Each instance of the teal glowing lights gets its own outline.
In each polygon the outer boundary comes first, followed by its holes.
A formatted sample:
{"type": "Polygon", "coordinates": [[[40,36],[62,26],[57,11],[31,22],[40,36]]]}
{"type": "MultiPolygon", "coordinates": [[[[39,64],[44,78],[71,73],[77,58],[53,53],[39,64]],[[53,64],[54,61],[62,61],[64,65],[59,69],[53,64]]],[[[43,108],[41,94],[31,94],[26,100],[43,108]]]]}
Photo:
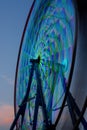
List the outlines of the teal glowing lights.
{"type": "MultiPolygon", "coordinates": [[[[31,66],[30,59],[37,59],[38,56],[40,56],[40,62],[39,67],[41,75],[42,83],[42,88],[46,105],[48,112],[49,119],[54,123],[57,117],[55,116],[59,113],[57,108],[61,107],[62,101],[63,103],[64,94],[64,90],[61,82],[60,65],[63,69],[64,75],[66,79],[66,81],[68,81],[72,60],[72,56],[74,47],[75,31],[75,11],[73,3],[73,0],[36,0],[29,20],[28,23],[24,37],[20,54],[20,58],[19,62],[17,78],[16,93],[16,110],[18,110],[18,106],[20,105],[23,98],[26,92],[26,91],[28,84],[29,77],[31,66]]],[[[29,102],[28,101],[27,106],[23,126],[23,130],[25,130],[32,129],[32,125],[34,113],[35,102],[35,98],[34,98],[29,102]]],[[[36,97],[36,90],[37,86],[36,75],[34,74],[30,92],[29,98],[36,97]]],[[[41,130],[43,126],[43,119],[41,109],[39,111],[38,119],[37,130],[41,130]]],[[[19,123],[20,125],[20,120],[19,123]]]]}

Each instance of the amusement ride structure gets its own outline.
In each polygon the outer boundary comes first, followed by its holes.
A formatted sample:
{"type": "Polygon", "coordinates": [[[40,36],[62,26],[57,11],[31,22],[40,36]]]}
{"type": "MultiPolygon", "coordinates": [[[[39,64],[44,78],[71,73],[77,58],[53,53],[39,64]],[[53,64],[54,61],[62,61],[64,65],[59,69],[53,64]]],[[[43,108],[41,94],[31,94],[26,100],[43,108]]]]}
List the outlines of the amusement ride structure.
{"type": "Polygon", "coordinates": [[[79,126],[80,122],[81,122],[85,130],[87,130],[87,123],[83,116],[87,106],[87,97],[81,112],[73,97],[69,90],[71,83],[73,72],[75,60],[76,52],[77,40],[78,24],[77,11],[76,2],[73,0],[34,0],[28,16],[26,22],[22,37],[19,51],[16,71],[15,84],[14,100],[15,118],[11,126],[10,130],[16,129],[19,130],[56,130],[56,126],[57,126],[61,116],[64,108],[68,106],[73,126],[73,130],[79,130],[79,126]]]}

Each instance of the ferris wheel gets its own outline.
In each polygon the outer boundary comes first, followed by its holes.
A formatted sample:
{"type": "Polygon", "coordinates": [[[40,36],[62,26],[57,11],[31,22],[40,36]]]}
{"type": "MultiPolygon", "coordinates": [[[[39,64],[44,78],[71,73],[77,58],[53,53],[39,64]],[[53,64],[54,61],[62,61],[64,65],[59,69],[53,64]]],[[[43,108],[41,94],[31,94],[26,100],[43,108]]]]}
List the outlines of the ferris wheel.
{"type": "MultiPolygon", "coordinates": [[[[72,101],[75,106],[75,103],[71,94],[69,91],[70,85],[71,83],[74,66],[76,51],[77,37],[78,25],[75,1],[73,0],[34,0],[26,22],[21,41],[20,46],[17,64],[15,82],[14,103],[15,115],[15,119],[12,125],[10,130],[14,130],[12,129],[16,126],[17,130],[55,130],[58,123],[60,119],[64,107],[73,105],[69,103],[72,99],[72,101]]],[[[72,112],[70,112],[71,116],[72,118],[72,112]]]]}

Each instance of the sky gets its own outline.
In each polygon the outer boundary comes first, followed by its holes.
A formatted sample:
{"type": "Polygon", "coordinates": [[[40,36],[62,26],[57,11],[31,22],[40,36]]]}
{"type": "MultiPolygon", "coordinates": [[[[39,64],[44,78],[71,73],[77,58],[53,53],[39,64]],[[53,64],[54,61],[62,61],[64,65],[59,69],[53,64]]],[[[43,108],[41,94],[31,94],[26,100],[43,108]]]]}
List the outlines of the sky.
{"type": "MultiPolygon", "coordinates": [[[[14,117],[14,105],[13,107],[14,101],[14,86],[15,74],[17,59],[22,34],[26,20],[27,16],[33,0],[21,0],[23,1],[17,0],[7,0],[9,1],[4,0],[0,0],[0,130],[9,130],[9,129],[14,117]]],[[[85,95],[87,95],[87,85],[86,87],[87,81],[87,44],[85,38],[83,41],[84,35],[86,38],[87,32],[86,33],[87,28],[86,24],[87,22],[87,14],[86,17],[84,15],[80,23],[79,28],[80,28],[79,31],[81,33],[80,38],[78,41],[77,52],[76,61],[75,65],[74,76],[71,87],[72,87],[71,90],[73,90],[73,95],[75,96],[77,103],[78,101],[79,106],[83,104],[83,100],[85,99],[85,95]]],[[[64,124],[63,126],[65,128],[66,128],[64,124]]],[[[69,124],[68,122],[67,120],[67,124],[69,124]]]]}
{"type": "Polygon", "coordinates": [[[17,59],[20,43],[22,34],[26,20],[27,16],[33,0],[26,0],[22,1],[18,0],[7,0],[9,1],[4,0],[0,0],[0,130],[9,130],[9,128],[14,117],[14,110],[13,106],[14,102],[13,103],[14,97],[14,86],[15,74],[17,59]]]}

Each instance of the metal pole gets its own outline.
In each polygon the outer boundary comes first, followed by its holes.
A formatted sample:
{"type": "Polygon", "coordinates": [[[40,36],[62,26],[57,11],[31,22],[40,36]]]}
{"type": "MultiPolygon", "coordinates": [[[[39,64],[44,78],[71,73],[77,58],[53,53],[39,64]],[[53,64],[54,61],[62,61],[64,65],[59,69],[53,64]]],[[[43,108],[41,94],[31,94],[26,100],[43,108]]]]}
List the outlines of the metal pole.
{"type": "MultiPolygon", "coordinates": [[[[13,130],[14,128],[17,124],[18,119],[20,115],[22,115],[22,119],[21,123],[23,123],[25,112],[26,107],[29,94],[30,90],[30,88],[31,84],[34,71],[34,64],[32,64],[32,69],[31,67],[30,75],[29,79],[28,86],[25,97],[23,99],[19,109],[15,118],[10,128],[10,130],[13,130]]],[[[22,124],[21,125],[22,127],[22,124]]]]}

